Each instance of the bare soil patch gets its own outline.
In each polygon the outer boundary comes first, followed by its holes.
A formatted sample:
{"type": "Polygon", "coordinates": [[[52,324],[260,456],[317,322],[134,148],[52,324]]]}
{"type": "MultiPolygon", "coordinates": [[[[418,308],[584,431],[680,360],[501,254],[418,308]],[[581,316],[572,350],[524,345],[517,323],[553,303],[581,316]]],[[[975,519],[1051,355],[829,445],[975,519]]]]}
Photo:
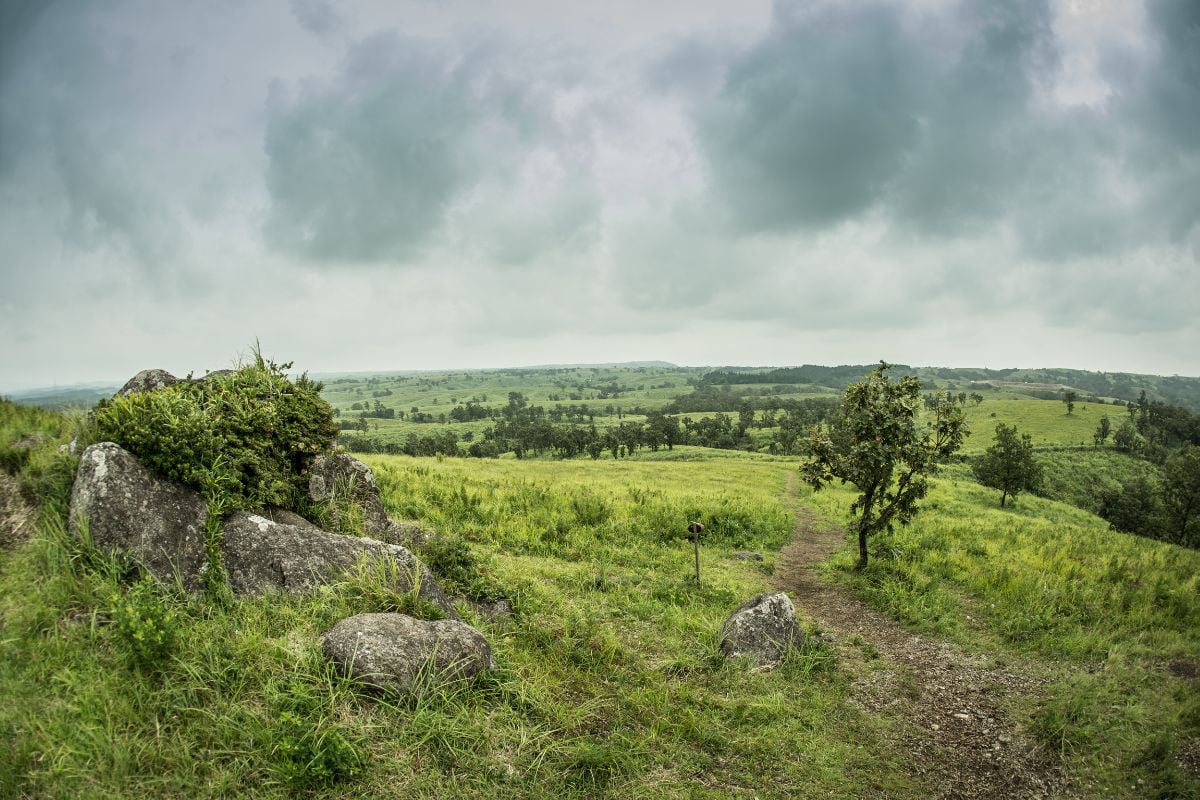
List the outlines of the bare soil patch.
{"type": "Polygon", "coordinates": [[[1000,664],[988,656],[966,652],[946,642],[920,636],[862,603],[844,590],[819,579],[815,567],[843,545],[844,532],[795,502],[796,526],[793,541],[783,549],[774,579],[777,587],[788,592],[800,609],[835,637],[840,659],[859,675],[854,686],[854,700],[869,713],[883,714],[895,722],[893,744],[901,749],[915,776],[934,789],[933,797],[949,800],[995,798],[1008,800],[1073,796],[1052,754],[1041,748],[1014,720],[1009,710],[1014,700],[1036,695],[1047,680],[1009,663],[1000,664]]]}

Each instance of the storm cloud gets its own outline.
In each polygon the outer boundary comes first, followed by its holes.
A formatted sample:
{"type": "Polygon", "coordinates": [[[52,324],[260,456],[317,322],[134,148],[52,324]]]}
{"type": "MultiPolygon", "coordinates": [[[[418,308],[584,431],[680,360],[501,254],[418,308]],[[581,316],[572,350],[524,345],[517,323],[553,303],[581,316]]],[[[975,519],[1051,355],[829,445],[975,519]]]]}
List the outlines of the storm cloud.
{"type": "Polygon", "coordinates": [[[157,359],[180,371],[220,365],[256,336],[309,369],[393,368],[657,358],[690,363],[896,360],[911,363],[1048,365],[1196,373],[1200,338],[1200,6],[1189,0],[1118,4],[1072,0],[914,0],[566,4],[537,0],[498,5],[363,2],[348,6],[315,0],[196,4],[124,0],[101,3],[6,3],[0,27],[0,332],[13,345],[0,355],[0,389],[68,379],[118,378],[157,359]]]}

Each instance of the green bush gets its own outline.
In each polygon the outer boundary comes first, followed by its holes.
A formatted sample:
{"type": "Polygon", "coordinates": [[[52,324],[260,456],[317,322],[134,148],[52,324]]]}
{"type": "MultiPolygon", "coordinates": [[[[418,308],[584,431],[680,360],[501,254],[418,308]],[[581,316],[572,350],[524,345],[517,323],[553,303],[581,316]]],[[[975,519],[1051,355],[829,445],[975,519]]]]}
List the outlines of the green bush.
{"type": "Polygon", "coordinates": [[[270,505],[295,508],[304,494],[307,469],[313,458],[332,444],[338,432],[331,407],[318,396],[322,386],[303,375],[292,383],[284,373],[292,364],[276,364],[256,354],[253,362],[228,375],[214,375],[202,380],[184,380],[164,389],[130,394],[101,404],[96,411],[97,434],[100,440],[111,440],[138,456],[147,467],[165,478],[198,488],[217,509],[257,508],[270,505]]]}
{"type": "Polygon", "coordinates": [[[175,652],[178,640],[178,612],[162,597],[159,585],[147,576],[131,586],[123,594],[115,594],[110,598],[112,623],[112,630],[123,647],[129,660],[136,668],[152,671],[160,669],[175,652]]]}

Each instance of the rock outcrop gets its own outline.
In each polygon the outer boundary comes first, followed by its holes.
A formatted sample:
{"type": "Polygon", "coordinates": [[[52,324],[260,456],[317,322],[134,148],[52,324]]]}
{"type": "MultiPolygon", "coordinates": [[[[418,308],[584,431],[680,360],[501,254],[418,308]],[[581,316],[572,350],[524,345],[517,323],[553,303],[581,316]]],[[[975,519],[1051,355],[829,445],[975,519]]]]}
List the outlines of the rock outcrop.
{"type": "Polygon", "coordinates": [[[411,689],[418,680],[442,681],[467,678],[494,667],[494,660],[489,644],[480,632],[458,620],[421,621],[403,614],[386,613],[374,614],[367,613],[347,618],[338,623],[322,637],[323,652],[346,674],[368,684],[382,689],[403,692],[411,689]]]}
{"type": "Polygon", "coordinates": [[[316,458],[309,469],[309,499],[316,504],[329,503],[332,516],[331,522],[340,526],[339,514],[344,513],[346,503],[353,503],[361,510],[364,529],[369,536],[384,542],[411,548],[421,548],[426,542],[431,534],[415,522],[397,522],[389,518],[383,504],[380,490],[373,473],[367,465],[345,453],[332,453],[316,458]]]}
{"type": "Polygon", "coordinates": [[[397,591],[407,592],[417,585],[419,597],[436,607],[449,618],[460,619],[457,611],[438,586],[435,579],[406,548],[363,537],[354,537],[323,531],[311,525],[295,525],[274,521],[263,515],[239,512],[227,518],[222,529],[221,553],[231,589],[238,594],[258,594],[272,589],[292,594],[307,592],[319,585],[336,580],[362,563],[390,561],[396,568],[389,572],[397,591]]]}
{"type": "Polygon", "coordinates": [[[780,662],[790,647],[800,646],[804,640],[804,634],[798,622],[793,604],[784,592],[756,595],[738,608],[724,623],[720,632],[720,648],[727,657],[745,657],[762,666],[780,662]]]}
{"type": "MultiPolygon", "coordinates": [[[[158,580],[169,583],[177,578],[190,590],[202,588],[208,566],[205,533],[208,506],[198,492],[152,475],[133,455],[112,442],[92,444],[82,453],[70,502],[70,531],[79,536],[85,523],[95,546],[105,550],[124,552],[136,559],[158,580]]],[[[293,512],[277,509],[260,514],[237,512],[223,522],[220,554],[234,594],[256,594],[272,590],[296,594],[339,579],[362,564],[387,562],[395,567],[388,572],[396,591],[407,592],[417,585],[418,596],[454,620],[460,617],[431,574],[407,548],[369,538],[345,536],[323,530],[293,512]]]]}
{"type": "Polygon", "coordinates": [[[138,392],[142,392],[165,388],[178,382],[177,378],[164,370],[158,369],[147,369],[139,372],[118,390],[115,397],[123,397],[138,392]]]}
{"type": "Polygon", "coordinates": [[[391,524],[383,505],[379,488],[372,471],[367,465],[343,453],[333,453],[315,458],[309,469],[309,497],[315,503],[332,503],[332,511],[335,516],[343,510],[338,505],[351,501],[360,508],[363,514],[365,528],[369,534],[382,538],[386,535],[391,524]]]}
{"type": "Polygon", "coordinates": [[[161,581],[171,582],[177,575],[188,589],[200,589],[207,566],[205,543],[206,504],[199,494],[182,486],[155,477],[132,455],[114,443],[104,442],[89,446],[81,455],[70,503],[69,524],[72,534],[78,536],[85,524],[95,547],[125,552],[140,561],[152,575],[161,581]]]}

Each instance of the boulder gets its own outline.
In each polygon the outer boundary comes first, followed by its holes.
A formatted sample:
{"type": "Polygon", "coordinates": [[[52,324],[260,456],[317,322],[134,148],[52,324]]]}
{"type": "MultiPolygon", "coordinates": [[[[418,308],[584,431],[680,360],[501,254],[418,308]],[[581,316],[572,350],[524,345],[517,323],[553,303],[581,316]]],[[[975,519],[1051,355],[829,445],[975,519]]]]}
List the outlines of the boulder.
{"type": "Polygon", "coordinates": [[[90,445],[81,455],[70,502],[69,525],[72,534],[78,535],[85,523],[95,547],[124,552],[136,558],[158,580],[170,583],[177,575],[188,589],[200,589],[207,564],[205,541],[206,502],[197,492],[151,475],[133,455],[110,441],[90,445]]]}
{"type": "Polygon", "coordinates": [[[738,608],[724,623],[720,632],[720,648],[727,658],[746,657],[761,666],[780,662],[790,647],[798,647],[804,642],[804,634],[798,622],[793,604],[784,592],[756,595],[738,608]]]}
{"type": "Polygon", "coordinates": [[[458,620],[422,621],[403,614],[387,613],[366,613],[343,619],[322,637],[323,651],[345,674],[381,689],[407,692],[423,675],[438,681],[468,678],[495,666],[490,645],[478,630],[458,620]]]}
{"type": "Polygon", "coordinates": [[[215,378],[221,378],[231,376],[237,374],[237,370],[231,369],[221,369],[205,373],[203,377],[196,379],[200,381],[204,381],[215,378]]]}
{"type": "Polygon", "coordinates": [[[386,537],[392,524],[387,515],[383,505],[379,488],[371,470],[367,465],[344,453],[332,453],[315,458],[309,469],[309,497],[315,503],[324,503],[336,500],[332,509],[336,518],[338,502],[352,501],[360,507],[363,513],[366,530],[370,535],[382,538],[386,537]]]}
{"type": "Polygon", "coordinates": [[[395,590],[402,592],[410,591],[415,580],[419,585],[418,596],[455,620],[459,615],[431,575],[408,549],[363,537],[354,537],[323,531],[310,524],[296,525],[278,522],[258,514],[238,512],[226,519],[222,529],[221,554],[232,591],[238,594],[257,594],[271,590],[294,594],[310,591],[318,585],[336,580],[364,562],[391,560],[395,565],[395,590]]]}
{"type": "Polygon", "coordinates": [[[125,384],[122,388],[118,390],[115,396],[123,397],[133,393],[157,390],[177,383],[178,379],[166,371],[159,369],[147,369],[139,372],[125,384]]]}

